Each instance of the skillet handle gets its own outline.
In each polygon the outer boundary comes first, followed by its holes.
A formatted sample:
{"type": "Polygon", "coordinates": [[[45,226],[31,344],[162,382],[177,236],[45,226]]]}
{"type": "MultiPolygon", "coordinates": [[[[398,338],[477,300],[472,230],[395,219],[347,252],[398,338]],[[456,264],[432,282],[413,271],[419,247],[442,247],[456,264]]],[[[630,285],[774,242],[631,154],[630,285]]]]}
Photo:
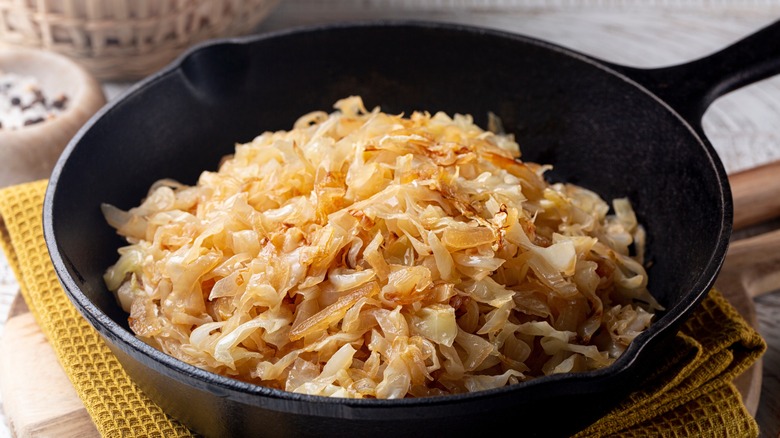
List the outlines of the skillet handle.
{"type": "Polygon", "coordinates": [[[712,102],[721,96],[742,87],[780,73],[780,19],[754,33],[715,53],[684,64],[652,69],[643,69],[616,65],[612,66],[618,71],[646,88],[665,102],[701,133],[701,120],[705,112],[712,102]]]}

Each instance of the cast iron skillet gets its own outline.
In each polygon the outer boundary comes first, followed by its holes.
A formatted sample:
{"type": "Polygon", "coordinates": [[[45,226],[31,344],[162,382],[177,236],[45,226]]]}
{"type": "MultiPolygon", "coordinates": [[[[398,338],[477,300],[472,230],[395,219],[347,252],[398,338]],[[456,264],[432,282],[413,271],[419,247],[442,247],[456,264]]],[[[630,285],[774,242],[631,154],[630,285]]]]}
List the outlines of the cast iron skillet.
{"type": "Polygon", "coordinates": [[[704,111],[720,95],[780,72],[780,21],[717,53],[684,65],[648,70],[615,65],[539,40],[508,33],[459,25],[412,22],[371,22],[316,27],[202,44],[106,106],[77,134],[58,161],[46,191],[43,216],[45,237],[58,277],[75,306],[98,331],[130,375],[154,401],[193,430],[208,436],[436,436],[480,434],[501,427],[530,436],[565,436],[583,428],[625,398],[662,359],[665,343],[708,292],[721,267],[731,234],[732,208],[729,184],[722,164],[699,124],[704,111]],[[290,129],[295,118],[314,109],[330,111],[337,98],[361,94],[369,108],[378,105],[387,112],[422,110],[470,113],[482,127],[490,110],[502,118],[505,128],[516,135],[526,160],[554,164],[548,178],[583,185],[609,199],[628,195],[647,230],[650,290],[668,310],[612,366],[592,373],[548,376],[515,386],[478,393],[425,399],[383,400],[346,400],[297,395],[248,384],[208,373],[169,357],[136,339],[127,326],[126,317],[102,282],[103,271],[117,259],[116,249],[124,243],[102,217],[99,206],[104,201],[126,209],[138,204],[154,180],[171,177],[192,185],[202,170],[215,170],[220,158],[264,130],[290,129]]]}

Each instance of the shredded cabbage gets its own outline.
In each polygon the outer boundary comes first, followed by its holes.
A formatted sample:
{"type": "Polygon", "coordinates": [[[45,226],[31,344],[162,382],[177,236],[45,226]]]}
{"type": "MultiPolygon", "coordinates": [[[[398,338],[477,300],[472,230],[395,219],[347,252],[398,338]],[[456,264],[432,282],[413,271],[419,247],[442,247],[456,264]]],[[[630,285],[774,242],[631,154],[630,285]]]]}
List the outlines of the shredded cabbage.
{"type": "Polygon", "coordinates": [[[650,323],[661,306],[649,293],[643,259],[645,233],[627,199],[615,199],[611,206],[592,191],[570,184],[546,182],[542,175],[551,167],[522,161],[519,146],[511,135],[482,130],[469,115],[416,112],[407,117],[366,109],[359,96],[338,100],[333,113],[315,112],[302,116],[289,131],[265,132],[224,158],[217,171],[204,171],[193,187],[164,179],[153,185],[143,203],[126,211],[104,203],[105,220],[128,240],[115,264],[105,271],[105,282],[129,316],[130,328],[143,340],[176,358],[219,374],[281,390],[332,397],[377,398],[421,397],[483,390],[523,382],[546,374],[592,370],[611,364],[650,323]]]}

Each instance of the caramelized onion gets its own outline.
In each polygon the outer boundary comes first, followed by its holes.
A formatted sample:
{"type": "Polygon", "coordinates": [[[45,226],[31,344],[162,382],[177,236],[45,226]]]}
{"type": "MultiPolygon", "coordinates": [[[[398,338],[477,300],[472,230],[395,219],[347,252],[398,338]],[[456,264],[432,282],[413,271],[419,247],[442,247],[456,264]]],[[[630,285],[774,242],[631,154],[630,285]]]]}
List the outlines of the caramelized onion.
{"type": "MultiPolygon", "coordinates": [[[[139,206],[124,211],[106,203],[101,208],[107,222],[127,241],[115,263],[105,271],[104,280],[128,314],[130,326],[137,336],[168,354],[212,372],[287,391],[331,397],[372,398],[422,397],[476,391],[510,385],[548,374],[586,371],[610,365],[651,322],[659,306],[647,289],[649,279],[643,264],[645,233],[626,197],[608,202],[584,187],[545,181],[549,165],[520,161],[520,147],[511,135],[479,129],[470,115],[414,112],[407,117],[366,109],[360,97],[354,96],[338,101],[332,114],[319,111],[301,116],[290,131],[264,132],[223,159],[217,171],[204,171],[192,187],[166,179],[155,182],[139,206]]],[[[501,122],[492,114],[493,127],[501,122]]]]}

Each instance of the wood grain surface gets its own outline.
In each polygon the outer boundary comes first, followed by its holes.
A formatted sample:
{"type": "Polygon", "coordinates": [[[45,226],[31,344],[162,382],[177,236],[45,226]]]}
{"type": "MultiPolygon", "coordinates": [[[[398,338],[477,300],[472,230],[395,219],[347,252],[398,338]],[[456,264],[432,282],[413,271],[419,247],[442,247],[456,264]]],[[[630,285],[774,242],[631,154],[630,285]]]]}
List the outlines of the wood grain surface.
{"type": "Polygon", "coordinates": [[[763,381],[759,407],[756,413],[756,419],[761,429],[761,438],[775,438],[780,436],[780,379],[780,339],[778,335],[780,331],[780,293],[774,293],[755,298],[755,305],[760,331],[768,342],[768,349],[762,358],[763,376],[763,381]]]}
{"type": "Polygon", "coordinates": [[[12,307],[12,316],[8,319],[3,336],[0,340],[0,351],[4,352],[0,358],[0,391],[3,395],[8,426],[12,435],[19,438],[47,437],[70,438],[84,438],[99,437],[98,431],[59,363],[54,352],[32,316],[23,304],[22,300],[17,299],[12,307]]]}
{"type": "MultiPolygon", "coordinates": [[[[772,0],[284,0],[259,28],[258,32],[276,31],[299,26],[355,20],[388,19],[414,19],[465,23],[515,32],[542,39],[613,62],[638,67],[656,67],[681,63],[709,54],[780,18],[780,1],[772,0]]],[[[703,120],[704,130],[731,175],[780,159],[780,77],[774,77],[731,93],[718,99],[706,112],[703,120]]],[[[753,281],[745,288],[765,293],[754,298],[754,310],[759,329],[770,348],[761,360],[762,384],[756,414],[763,438],[780,437],[780,297],[778,279],[771,268],[764,265],[768,272],[754,272],[753,281]]],[[[0,334],[13,295],[16,289],[4,260],[0,256],[0,334]]],[[[737,233],[740,239],[761,235],[777,228],[779,221],[766,223],[763,218],[749,220],[756,224],[737,233]]],[[[103,83],[107,97],[111,99],[124,92],[132,84],[103,83]]],[[[764,183],[752,183],[746,187],[749,194],[760,189],[764,183]]],[[[731,247],[737,251],[744,245],[745,254],[753,254],[747,246],[756,242],[738,244],[731,247]]],[[[2,427],[2,415],[0,411],[0,438],[10,437],[10,432],[2,427]]],[[[739,262],[755,269],[756,262],[748,257],[739,262]]],[[[775,182],[779,176],[769,171],[766,181],[775,182]]],[[[753,204],[753,208],[774,210],[768,206],[753,204]]]]}

